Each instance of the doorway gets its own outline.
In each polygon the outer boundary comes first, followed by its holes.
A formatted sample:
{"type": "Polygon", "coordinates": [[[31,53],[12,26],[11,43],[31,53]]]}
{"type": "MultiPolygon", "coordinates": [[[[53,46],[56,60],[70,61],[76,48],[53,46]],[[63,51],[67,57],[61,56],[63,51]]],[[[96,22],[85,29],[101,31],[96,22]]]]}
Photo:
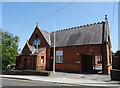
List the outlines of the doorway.
{"type": "Polygon", "coordinates": [[[102,56],[98,55],[82,55],[81,62],[81,71],[87,73],[102,73],[102,56]]]}
{"type": "Polygon", "coordinates": [[[82,72],[91,72],[93,69],[92,60],[93,56],[91,55],[82,55],[81,62],[81,68],[82,72]]]}

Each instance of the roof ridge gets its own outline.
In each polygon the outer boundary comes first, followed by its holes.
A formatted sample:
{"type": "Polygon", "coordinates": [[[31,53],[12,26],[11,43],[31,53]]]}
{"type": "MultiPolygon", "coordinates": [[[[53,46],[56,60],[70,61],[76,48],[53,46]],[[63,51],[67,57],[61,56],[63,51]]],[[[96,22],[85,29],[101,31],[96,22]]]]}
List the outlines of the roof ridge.
{"type": "Polygon", "coordinates": [[[95,23],[91,24],[93,23],[90,24],[82,25],[69,28],[59,30],[51,32],[51,33],[63,31],[70,30],[78,28],[85,27],[98,24],[101,24],[105,21],[102,21],[100,22],[95,23]]]}
{"type": "Polygon", "coordinates": [[[35,27],[39,29],[39,30],[50,34],[50,33],[44,30],[43,30],[37,26],[35,27]]]}
{"type": "Polygon", "coordinates": [[[40,29],[38,29],[42,31],[50,34],[50,33],[44,30],[40,29]]]}

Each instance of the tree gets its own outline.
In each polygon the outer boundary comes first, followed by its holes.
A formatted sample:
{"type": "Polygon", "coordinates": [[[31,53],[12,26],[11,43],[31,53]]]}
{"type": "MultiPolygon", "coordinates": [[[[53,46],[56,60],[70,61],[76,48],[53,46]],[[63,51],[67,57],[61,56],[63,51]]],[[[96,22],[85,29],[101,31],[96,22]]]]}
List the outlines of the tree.
{"type": "Polygon", "coordinates": [[[19,37],[18,36],[14,36],[10,33],[5,31],[0,32],[2,33],[2,69],[5,70],[7,69],[7,65],[14,64],[15,64],[16,60],[16,56],[18,53],[18,47],[19,37]]]}

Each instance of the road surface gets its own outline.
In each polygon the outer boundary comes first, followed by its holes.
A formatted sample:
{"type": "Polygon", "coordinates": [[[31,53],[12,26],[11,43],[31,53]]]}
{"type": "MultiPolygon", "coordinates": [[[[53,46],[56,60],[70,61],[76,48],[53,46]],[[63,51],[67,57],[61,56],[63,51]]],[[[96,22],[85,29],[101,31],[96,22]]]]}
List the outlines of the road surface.
{"type": "Polygon", "coordinates": [[[68,84],[63,84],[55,83],[47,82],[33,81],[28,80],[14,79],[6,78],[2,78],[2,85],[3,87],[1,88],[120,88],[118,87],[100,87],[86,86],[81,86],[83,85],[80,86],[68,84]]]}

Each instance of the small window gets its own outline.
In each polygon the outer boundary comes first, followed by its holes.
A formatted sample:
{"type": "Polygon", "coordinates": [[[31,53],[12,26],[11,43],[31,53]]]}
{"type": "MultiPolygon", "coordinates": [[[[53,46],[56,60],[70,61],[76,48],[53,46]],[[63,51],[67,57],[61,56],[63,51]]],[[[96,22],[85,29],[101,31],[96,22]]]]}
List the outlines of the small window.
{"type": "Polygon", "coordinates": [[[36,39],[34,40],[33,41],[33,45],[38,45],[36,44],[40,45],[40,39],[36,39]]]}
{"type": "Polygon", "coordinates": [[[63,51],[56,51],[56,63],[63,63],[63,51]]]}
{"type": "Polygon", "coordinates": [[[41,63],[44,63],[44,56],[41,56],[41,63]]]}

